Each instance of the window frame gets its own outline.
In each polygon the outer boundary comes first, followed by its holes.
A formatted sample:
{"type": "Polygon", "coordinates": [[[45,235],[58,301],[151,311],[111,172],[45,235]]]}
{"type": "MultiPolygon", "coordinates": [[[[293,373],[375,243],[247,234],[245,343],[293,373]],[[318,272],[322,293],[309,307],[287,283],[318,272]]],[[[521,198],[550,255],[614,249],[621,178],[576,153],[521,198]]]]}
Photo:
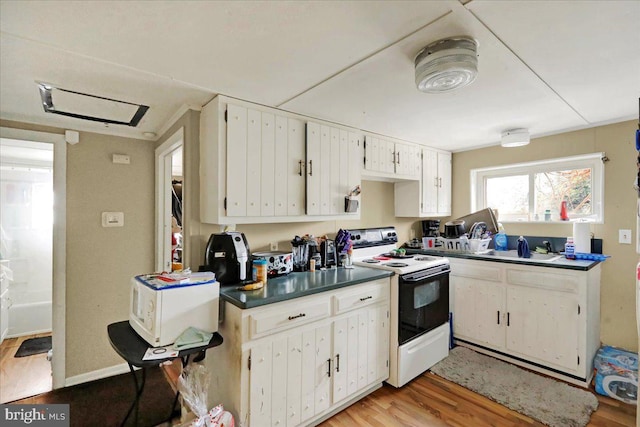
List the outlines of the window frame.
{"type": "MultiPolygon", "coordinates": [[[[590,168],[592,172],[592,199],[594,219],[588,219],[588,221],[597,224],[604,224],[604,152],[594,153],[574,156],[541,160],[536,161],[473,169],[470,171],[471,207],[473,212],[486,208],[486,179],[516,175],[528,175],[530,188],[533,188],[534,174],[539,173],[554,171],[590,168]]],[[[547,221],[541,220],[499,220],[503,223],[539,223],[552,224],[567,223],[567,221],[555,220],[547,221]]],[[[530,190],[529,199],[529,216],[532,212],[534,207],[534,192],[530,190]]],[[[570,221],[579,220],[577,218],[570,221]]]]}

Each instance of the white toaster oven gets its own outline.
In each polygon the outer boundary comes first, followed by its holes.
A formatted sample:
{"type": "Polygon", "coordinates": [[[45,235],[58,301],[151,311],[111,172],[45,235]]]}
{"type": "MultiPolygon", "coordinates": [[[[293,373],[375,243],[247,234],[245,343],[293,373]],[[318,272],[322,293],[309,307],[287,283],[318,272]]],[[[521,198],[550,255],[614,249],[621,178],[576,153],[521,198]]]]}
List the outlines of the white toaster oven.
{"type": "Polygon", "coordinates": [[[216,332],[218,328],[219,290],[219,284],[211,273],[210,277],[200,276],[183,283],[167,284],[150,275],[137,276],[131,279],[130,306],[129,323],[136,332],[153,347],[163,346],[174,343],[177,338],[190,326],[209,332],[216,332]]]}

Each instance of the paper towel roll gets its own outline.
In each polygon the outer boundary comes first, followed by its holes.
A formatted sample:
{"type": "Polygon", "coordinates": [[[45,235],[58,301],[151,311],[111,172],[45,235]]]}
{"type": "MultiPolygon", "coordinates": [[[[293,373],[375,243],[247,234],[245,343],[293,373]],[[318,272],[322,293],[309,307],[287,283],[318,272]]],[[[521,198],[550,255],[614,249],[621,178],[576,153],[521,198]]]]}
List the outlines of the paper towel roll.
{"type": "Polygon", "coordinates": [[[586,222],[573,222],[573,235],[575,250],[576,253],[591,253],[591,242],[590,223],[586,222]]]}

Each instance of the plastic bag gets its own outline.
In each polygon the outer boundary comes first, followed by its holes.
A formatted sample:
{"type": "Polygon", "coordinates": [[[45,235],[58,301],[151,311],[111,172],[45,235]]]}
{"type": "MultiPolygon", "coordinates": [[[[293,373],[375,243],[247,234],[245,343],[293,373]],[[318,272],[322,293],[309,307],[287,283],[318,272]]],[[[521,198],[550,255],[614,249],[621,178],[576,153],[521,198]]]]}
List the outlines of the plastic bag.
{"type": "Polygon", "coordinates": [[[223,405],[218,405],[207,412],[208,390],[210,382],[210,374],[204,365],[196,364],[189,364],[183,371],[178,380],[178,389],[182,397],[183,401],[196,416],[196,418],[190,426],[195,427],[234,427],[234,418],[229,412],[224,410],[223,405]]]}

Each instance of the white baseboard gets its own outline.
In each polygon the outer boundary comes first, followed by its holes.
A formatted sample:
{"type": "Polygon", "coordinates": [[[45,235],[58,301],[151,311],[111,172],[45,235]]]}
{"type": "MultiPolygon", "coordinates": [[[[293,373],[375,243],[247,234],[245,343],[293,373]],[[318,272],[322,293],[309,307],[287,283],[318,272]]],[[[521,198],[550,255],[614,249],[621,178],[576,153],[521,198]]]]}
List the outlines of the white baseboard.
{"type": "Polygon", "coordinates": [[[128,364],[124,363],[121,364],[97,370],[66,378],[65,383],[65,387],[71,386],[79,384],[125,373],[130,371],[128,364]]]}

